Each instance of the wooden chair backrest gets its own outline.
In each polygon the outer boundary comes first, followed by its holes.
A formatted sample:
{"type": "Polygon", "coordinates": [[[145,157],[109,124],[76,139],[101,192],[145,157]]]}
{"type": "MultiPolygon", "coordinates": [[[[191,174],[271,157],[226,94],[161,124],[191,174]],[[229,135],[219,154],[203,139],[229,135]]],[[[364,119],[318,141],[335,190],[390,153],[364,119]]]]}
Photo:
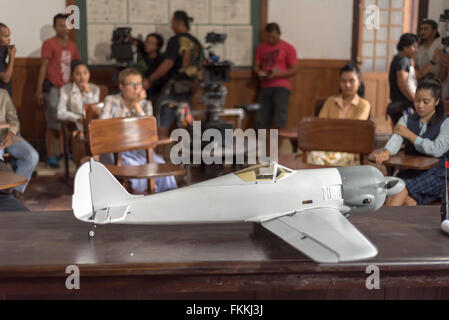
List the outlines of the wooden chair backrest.
{"type": "Polygon", "coordinates": [[[122,118],[92,120],[89,125],[89,139],[92,156],[111,153],[120,153],[126,151],[146,149],[150,151],[158,140],[156,119],[152,116],[144,117],[122,118]]]}
{"type": "Polygon", "coordinates": [[[369,120],[330,119],[326,118],[316,118],[306,117],[301,120],[298,129],[298,147],[304,152],[305,158],[308,151],[323,151],[346,152],[360,154],[362,157],[367,156],[374,150],[375,126],[373,122],[369,120]]]}
{"type": "Polygon", "coordinates": [[[104,101],[104,100],[109,93],[109,90],[107,86],[103,85],[99,85],[100,93],[100,100],[98,101],[104,101]]]}
{"type": "Polygon", "coordinates": [[[315,103],[314,113],[314,117],[318,117],[326,101],[326,98],[319,98],[321,99],[317,99],[315,103]]]}
{"type": "Polygon", "coordinates": [[[84,132],[87,137],[88,133],[89,123],[93,120],[99,118],[102,111],[102,103],[96,103],[92,104],[85,104],[83,107],[83,114],[84,132]]]}

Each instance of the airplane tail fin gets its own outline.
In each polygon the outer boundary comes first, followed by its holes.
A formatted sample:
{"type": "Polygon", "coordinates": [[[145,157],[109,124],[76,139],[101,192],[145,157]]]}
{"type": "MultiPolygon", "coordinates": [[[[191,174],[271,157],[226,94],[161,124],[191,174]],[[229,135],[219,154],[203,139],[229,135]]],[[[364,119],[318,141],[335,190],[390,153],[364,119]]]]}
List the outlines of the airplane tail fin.
{"type": "Polygon", "coordinates": [[[83,164],[78,170],[75,177],[74,192],[72,199],[72,207],[76,218],[86,222],[93,222],[93,218],[96,212],[103,208],[121,205],[126,201],[135,197],[127,192],[126,190],[106,168],[106,167],[92,159],[87,163],[83,164]]]}

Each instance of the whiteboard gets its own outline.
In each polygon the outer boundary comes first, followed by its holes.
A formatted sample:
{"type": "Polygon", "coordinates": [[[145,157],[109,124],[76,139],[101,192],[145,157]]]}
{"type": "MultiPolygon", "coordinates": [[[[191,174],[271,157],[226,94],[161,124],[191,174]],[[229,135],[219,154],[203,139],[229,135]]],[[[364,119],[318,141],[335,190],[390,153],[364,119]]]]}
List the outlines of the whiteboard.
{"type": "Polygon", "coordinates": [[[282,38],[294,46],[298,54],[298,59],[321,59],[350,60],[351,56],[353,21],[353,0],[268,0],[268,22],[277,22],[280,26],[282,34],[282,38]]]}
{"type": "Polygon", "coordinates": [[[174,34],[171,28],[171,18],[174,11],[183,10],[195,20],[191,26],[190,33],[194,36],[205,46],[205,37],[208,32],[227,33],[228,37],[227,43],[216,45],[214,52],[223,60],[230,60],[236,66],[251,66],[253,59],[253,31],[251,23],[251,0],[86,0],[87,20],[87,45],[88,63],[96,65],[112,65],[116,62],[109,59],[112,33],[115,28],[127,26],[132,28],[132,35],[136,37],[141,36],[143,40],[150,33],[155,32],[161,34],[164,39],[164,51],[168,41],[174,34]]]}

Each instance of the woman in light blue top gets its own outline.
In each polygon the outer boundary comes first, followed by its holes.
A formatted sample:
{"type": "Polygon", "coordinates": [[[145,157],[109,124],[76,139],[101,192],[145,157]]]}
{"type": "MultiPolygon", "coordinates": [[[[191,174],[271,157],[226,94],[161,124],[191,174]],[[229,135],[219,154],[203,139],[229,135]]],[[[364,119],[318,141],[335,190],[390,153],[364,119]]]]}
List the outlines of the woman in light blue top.
{"type": "Polygon", "coordinates": [[[408,116],[406,115],[401,118],[394,130],[394,134],[385,146],[385,150],[376,156],[377,163],[381,164],[392,156],[397,154],[405,142],[405,153],[411,155],[416,155],[433,157],[441,159],[439,165],[429,170],[404,170],[399,172],[397,176],[403,179],[406,185],[406,189],[401,193],[387,199],[387,205],[394,206],[412,206],[429,204],[441,200],[446,185],[445,174],[445,161],[449,156],[449,120],[445,114],[445,109],[440,98],[441,90],[441,86],[438,81],[426,79],[420,82],[416,92],[414,106],[416,110],[415,114],[408,116]]]}

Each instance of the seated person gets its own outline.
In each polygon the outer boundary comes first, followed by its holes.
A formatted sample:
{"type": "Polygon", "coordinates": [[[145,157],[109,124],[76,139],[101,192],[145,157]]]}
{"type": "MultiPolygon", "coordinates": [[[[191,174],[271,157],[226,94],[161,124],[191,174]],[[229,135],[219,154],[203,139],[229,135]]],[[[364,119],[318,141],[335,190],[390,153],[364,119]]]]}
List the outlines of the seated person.
{"type": "Polygon", "coordinates": [[[406,187],[403,192],[394,196],[388,198],[386,204],[390,206],[412,206],[429,204],[442,199],[442,195],[445,189],[445,159],[449,157],[449,119],[446,117],[443,105],[440,98],[441,90],[441,86],[439,82],[435,80],[426,79],[419,82],[416,93],[414,106],[417,112],[412,115],[404,115],[399,121],[394,130],[394,134],[385,146],[385,150],[376,156],[376,161],[379,165],[388,160],[399,152],[403,143],[405,143],[405,153],[411,155],[417,155],[434,157],[440,159],[439,165],[431,169],[425,171],[419,170],[404,170],[399,172],[396,176],[404,180],[406,187]]]}
{"type": "Polygon", "coordinates": [[[4,89],[0,89],[0,123],[5,123],[10,124],[9,128],[0,130],[0,135],[1,139],[0,144],[0,160],[3,160],[3,156],[6,151],[8,153],[17,160],[17,165],[16,174],[24,177],[28,180],[26,184],[14,188],[12,192],[16,198],[20,198],[23,194],[39,161],[39,156],[35,149],[26,141],[21,137],[18,134],[20,130],[20,124],[15,107],[14,106],[8,92],[4,89]]]}
{"type": "MultiPolygon", "coordinates": [[[[146,99],[146,93],[143,87],[141,74],[135,69],[128,68],[120,72],[119,77],[119,86],[121,93],[114,95],[110,95],[105,98],[104,106],[99,119],[105,119],[127,117],[149,116],[153,115],[152,103],[146,99]]],[[[142,165],[147,163],[146,150],[137,150],[137,151],[122,152],[122,165],[126,166],[133,165],[142,165]]],[[[160,178],[155,179],[156,188],[155,192],[161,192],[177,188],[176,182],[173,176],[160,178]]],[[[148,183],[146,179],[130,179],[131,189],[137,192],[144,192],[147,188],[148,183]]],[[[113,155],[102,155],[99,160],[104,163],[114,164],[113,155]]],[[[161,157],[154,153],[153,157],[154,163],[165,163],[161,157]]]]}
{"type": "Polygon", "coordinates": [[[157,101],[164,85],[164,80],[165,79],[161,78],[155,81],[151,85],[151,90],[150,87],[149,78],[156,70],[162,62],[164,58],[161,53],[161,49],[163,45],[164,41],[161,35],[156,33],[152,33],[147,36],[145,42],[140,44],[140,57],[138,62],[135,68],[140,71],[143,77],[143,84],[147,94],[147,97],[152,103],[154,107],[157,103],[157,101]]]}
{"type": "MultiPolygon", "coordinates": [[[[60,96],[57,108],[57,116],[58,120],[63,120],[73,122],[73,126],[69,129],[72,131],[77,130],[78,138],[84,130],[83,125],[83,105],[86,104],[95,103],[99,102],[100,96],[100,88],[94,84],[89,83],[90,73],[86,64],[79,60],[74,60],[71,64],[71,76],[73,82],[65,85],[60,89],[60,96]]],[[[74,135],[71,140],[71,151],[76,165],[79,166],[82,158],[87,155],[83,142],[74,135]]]]}
{"type": "MultiPolygon", "coordinates": [[[[349,63],[340,70],[340,95],[329,97],[326,101],[319,115],[320,118],[347,119],[364,120],[368,120],[370,113],[370,105],[368,101],[360,97],[358,93],[361,87],[361,75],[358,67],[354,63],[349,63]]],[[[360,165],[360,158],[358,154],[339,152],[311,151],[308,155],[307,162],[310,164],[336,166],[343,166],[360,165]]]]}

